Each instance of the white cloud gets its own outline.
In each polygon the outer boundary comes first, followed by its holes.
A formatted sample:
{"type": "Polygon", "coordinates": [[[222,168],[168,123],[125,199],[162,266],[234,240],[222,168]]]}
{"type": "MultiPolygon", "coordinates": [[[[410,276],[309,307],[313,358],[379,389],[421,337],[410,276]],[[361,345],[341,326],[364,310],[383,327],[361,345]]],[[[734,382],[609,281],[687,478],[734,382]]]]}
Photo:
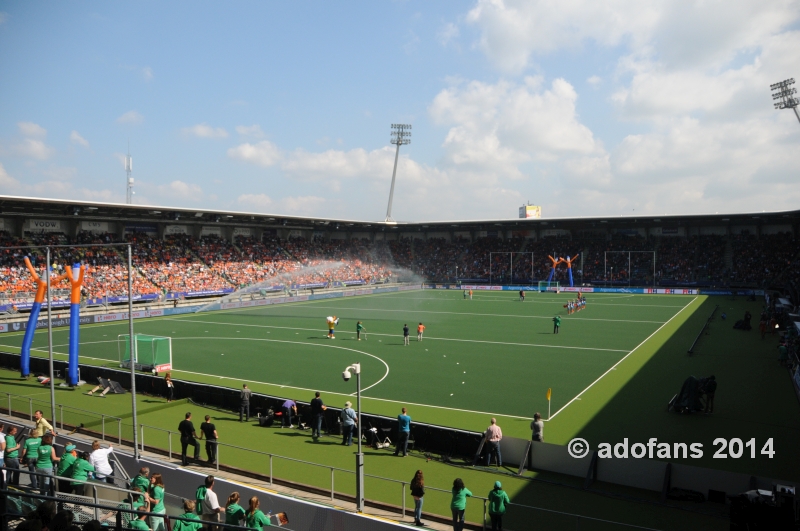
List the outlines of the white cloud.
{"type": "Polygon", "coordinates": [[[237,203],[243,208],[265,213],[283,213],[297,215],[321,216],[320,209],[326,203],[326,199],[321,197],[311,195],[305,196],[288,196],[276,201],[265,194],[243,194],[237,197],[237,203]]]}
{"type": "Polygon", "coordinates": [[[19,191],[21,187],[20,182],[9,175],[2,164],[0,162],[0,192],[7,194],[11,194],[19,191]]]}
{"type": "Polygon", "coordinates": [[[420,39],[413,30],[409,30],[409,31],[405,38],[406,40],[405,45],[404,43],[403,48],[406,54],[411,54],[417,51],[418,47],[419,47],[420,39]]]}
{"type": "Polygon", "coordinates": [[[293,214],[300,215],[319,216],[321,207],[325,204],[326,200],[325,198],[314,196],[299,196],[295,197],[289,197],[283,198],[280,202],[280,211],[287,212],[293,214]]]}
{"type": "Polygon", "coordinates": [[[521,177],[519,164],[532,160],[552,161],[564,155],[573,153],[588,154],[602,151],[590,130],[579,121],[576,111],[577,94],[573,87],[563,79],[555,79],[548,89],[543,89],[541,78],[527,77],[521,85],[503,80],[492,84],[475,81],[454,86],[439,92],[428,110],[435,123],[451,127],[443,143],[449,162],[456,165],[492,172],[509,177],[521,177]]]}
{"type": "Polygon", "coordinates": [[[457,25],[453,23],[446,23],[440,30],[437,35],[440,43],[444,46],[446,46],[457,39],[460,35],[460,31],[457,25]]]}
{"type": "Polygon", "coordinates": [[[9,17],[8,13],[4,12],[0,12],[0,25],[1,25],[7,21],[9,17]]]}
{"type": "Polygon", "coordinates": [[[467,15],[466,22],[477,25],[481,31],[479,46],[496,67],[506,71],[518,72],[528,66],[531,54],[546,54],[561,48],[577,48],[588,38],[604,46],[616,46],[626,37],[635,45],[643,42],[657,21],[660,7],[666,0],[642,4],[634,0],[608,0],[604,2],[585,0],[552,1],[510,0],[478,0],[475,6],[467,15]]]}
{"type": "Polygon", "coordinates": [[[603,81],[602,78],[596,75],[592,75],[594,76],[591,76],[586,80],[589,85],[596,88],[597,87],[602,84],[603,81]]]}
{"type": "Polygon", "coordinates": [[[47,134],[47,130],[35,123],[31,122],[18,122],[17,125],[19,129],[21,134],[26,137],[41,138],[45,138],[47,134]]]}
{"type": "Polygon", "coordinates": [[[242,194],[237,198],[237,202],[247,208],[254,208],[257,210],[262,210],[270,207],[273,203],[272,199],[267,194],[242,194]]]}
{"type": "Polygon", "coordinates": [[[144,117],[138,112],[134,110],[132,110],[123,114],[117,118],[116,122],[122,124],[140,124],[144,121],[144,117]]]}
{"type": "Polygon", "coordinates": [[[141,69],[141,73],[144,80],[148,81],[152,80],[154,76],[152,68],[148,66],[146,66],[141,69]]]}
{"type": "Polygon", "coordinates": [[[206,123],[202,123],[190,127],[182,128],[182,134],[193,136],[200,138],[224,138],[228,137],[228,132],[223,128],[214,128],[206,123]]]}
{"type": "Polygon", "coordinates": [[[281,153],[277,146],[270,142],[265,140],[255,144],[245,143],[233,148],[227,149],[227,155],[231,158],[255,164],[264,167],[274,166],[281,158],[281,153]]]}
{"type": "Polygon", "coordinates": [[[68,181],[72,179],[77,175],[78,171],[76,167],[66,167],[51,165],[50,167],[42,171],[42,174],[56,181],[68,181]]]}
{"type": "Polygon", "coordinates": [[[477,25],[481,32],[479,46],[496,67],[509,71],[520,71],[530,65],[531,56],[547,54],[560,49],[577,49],[589,41],[604,47],[623,45],[637,55],[656,53],[659,59],[669,65],[703,65],[719,67],[732,59],[742,50],[757,50],[764,39],[791,25],[800,12],[800,4],[795,0],[778,0],[767,3],[751,1],[732,4],[718,0],[699,2],[660,0],[644,3],[633,0],[609,0],[602,2],[587,0],[552,1],[510,0],[479,0],[466,17],[467,22],[477,25]]]}
{"type": "Polygon", "coordinates": [[[89,148],[90,146],[89,142],[84,138],[74,129],[70,134],[70,139],[72,143],[83,146],[84,147],[89,148]]]}
{"type": "MultiPolygon", "coordinates": [[[[203,198],[203,191],[201,187],[195,184],[189,183],[179,180],[175,180],[165,185],[157,185],[155,189],[159,198],[171,198],[183,200],[197,201],[203,198]]],[[[152,186],[144,185],[146,191],[150,190],[152,186]]]]}
{"type": "Polygon", "coordinates": [[[21,143],[14,146],[13,151],[20,156],[42,160],[46,160],[54,154],[54,149],[45,144],[43,141],[29,138],[24,138],[21,143]]]}
{"type": "Polygon", "coordinates": [[[251,137],[256,138],[262,138],[265,136],[263,131],[259,125],[255,124],[251,126],[236,126],[235,131],[241,136],[251,137]]]}

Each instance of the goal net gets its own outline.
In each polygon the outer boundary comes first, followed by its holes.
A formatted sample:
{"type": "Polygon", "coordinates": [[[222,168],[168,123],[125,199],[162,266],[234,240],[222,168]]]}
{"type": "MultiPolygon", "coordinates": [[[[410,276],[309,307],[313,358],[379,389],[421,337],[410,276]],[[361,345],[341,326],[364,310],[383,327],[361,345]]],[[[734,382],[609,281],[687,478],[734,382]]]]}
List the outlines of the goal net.
{"type": "Polygon", "coordinates": [[[549,291],[560,292],[560,286],[558,281],[543,281],[538,281],[538,291],[543,292],[549,291]]]}
{"type": "MultiPolygon", "coordinates": [[[[134,365],[137,370],[151,371],[155,373],[172,370],[172,360],[171,337],[154,336],[143,334],[134,334],[134,365]]],[[[121,367],[130,367],[131,353],[131,347],[130,334],[120,334],[118,340],[119,363],[121,367]]]]}

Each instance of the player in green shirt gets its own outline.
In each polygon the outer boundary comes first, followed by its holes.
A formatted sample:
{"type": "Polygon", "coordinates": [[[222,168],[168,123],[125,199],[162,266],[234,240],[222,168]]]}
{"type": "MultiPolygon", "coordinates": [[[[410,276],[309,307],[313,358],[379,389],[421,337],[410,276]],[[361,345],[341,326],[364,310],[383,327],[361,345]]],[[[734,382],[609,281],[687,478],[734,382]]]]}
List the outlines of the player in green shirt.
{"type": "MultiPolygon", "coordinates": [[[[41,443],[41,437],[30,437],[24,441],[23,450],[21,459],[22,463],[26,464],[30,472],[35,472],[35,468],[37,456],[37,450],[41,443]]],[[[36,475],[30,475],[30,484],[32,489],[36,490],[38,487],[38,480],[36,475]]]]}
{"type": "Polygon", "coordinates": [[[19,451],[20,445],[17,443],[16,438],[17,428],[13,426],[10,426],[8,435],[5,436],[6,447],[5,452],[5,466],[11,469],[15,469],[7,471],[7,477],[10,485],[19,486],[19,466],[19,451]]]}
{"type": "Polygon", "coordinates": [[[366,331],[361,321],[358,321],[357,324],[357,340],[361,340],[361,333],[366,331]]]}
{"type": "Polygon", "coordinates": [[[554,326],[554,334],[558,334],[561,322],[561,317],[557,315],[553,318],[554,326]]]}
{"type": "Polygon", "coordinates": [[[246,513],[246,523],[248,528],[260,530],[265,526],[271,526],[270,518],[262,512],[259,508],[260,503],[258,498],[254,496],[250,499],[248,511],[246,513]]]}
{"type": "Polygon", "coordinates": [[[244,509],[239,505],[240,497],[239,492],[232,492],[229,497],[226,504],[225,517],[225,522],[226,524],[242,526],[246,518],[244,509]]]}

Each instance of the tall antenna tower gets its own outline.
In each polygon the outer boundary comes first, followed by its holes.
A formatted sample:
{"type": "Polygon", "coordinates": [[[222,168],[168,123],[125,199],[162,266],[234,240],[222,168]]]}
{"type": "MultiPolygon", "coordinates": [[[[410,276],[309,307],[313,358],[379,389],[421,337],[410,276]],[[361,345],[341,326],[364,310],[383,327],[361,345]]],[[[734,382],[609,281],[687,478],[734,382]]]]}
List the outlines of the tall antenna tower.
{"type": "Polygon", "coordinates": [[[392,130],[390,143],[397,145],[389,199],[385,223],[395,223],[395,220],[391,216],[393,198],[396,176],[396,172],[400,146],[410,144],[411,130],[412,126],[408,124],[392,124],[391,127],[392,130]]]}
{"type": "Polygon", "coordinates": [[[800,122],[800,114],[797,109],[800,101],[792,95],[797,93],[796,89],[791,87],[795,82],[794,77],[769,86],[772,92],[773,100],[780,100],[773,104],[776,109],[792,109],[800,122]]]}
{"type": "Polygon", "coordinates": [[[128,153],[125,158],[125,169],[127,177],[126,182],[126,204],[132,204],[134,192],[133,189],[134,184],[134,180],[131,175],[132,171],[132,158],[130,154],[130,150],[128,145],[128,153]]]}

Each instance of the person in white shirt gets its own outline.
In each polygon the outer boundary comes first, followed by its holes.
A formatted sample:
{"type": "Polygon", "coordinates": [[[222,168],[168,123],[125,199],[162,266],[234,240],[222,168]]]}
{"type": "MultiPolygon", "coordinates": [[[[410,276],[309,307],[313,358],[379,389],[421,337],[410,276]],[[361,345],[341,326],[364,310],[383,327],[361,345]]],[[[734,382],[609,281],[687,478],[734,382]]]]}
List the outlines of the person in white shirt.
{"type": "MultiPolygon", "coordinates": [[[[217,495],[213,492],[213,488],[215,480],[214,476],[210,475],[205,479],[206,493],[202,503],[202,512],[201,519],[207,522],[219,523],[220,519],[220,514],[226,510],[219,505],[217,495]]],[[[208,531],[216,531],[216,527],[212,525],[208,525],[206,529],[208,531]]]]}
{"type": "Polygon", "coordinates": [[[100,441],[95,440],[92,444],[92,451],[90,455],[90,462],[95,468],[97,479],[105,479],[107,483],[114,483],[114,470],[109,461],[109,454],[114,451],[112,445],[105,449],[100,447],[100,441]]]}

